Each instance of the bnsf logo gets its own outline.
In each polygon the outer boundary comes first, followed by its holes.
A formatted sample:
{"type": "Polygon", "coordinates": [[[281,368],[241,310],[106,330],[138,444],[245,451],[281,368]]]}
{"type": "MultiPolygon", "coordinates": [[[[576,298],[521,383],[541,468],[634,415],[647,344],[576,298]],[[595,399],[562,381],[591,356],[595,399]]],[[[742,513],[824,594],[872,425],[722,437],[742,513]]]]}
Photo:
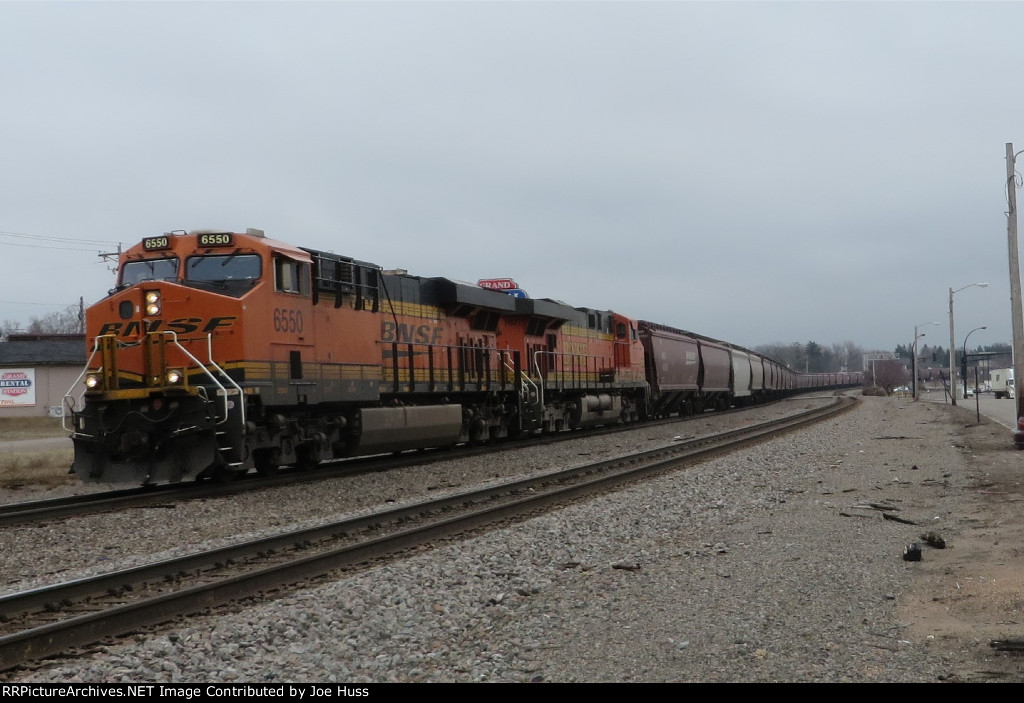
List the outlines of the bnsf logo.
{"type": "Polygon", "coordinates": [[[381,328],[381,338],[383,342],[395,342],[429,344],[438,344],[442,338],[444,331],[444,326],[422,325],[416,326],[398,323],[391,321],[382,321],[381,328]]]}
{"type": "Polygon", "coordinates": [[[100,336],[107,335],[127,336],[140,335],[146,332],[155,332],[163,330],[173,331],[180,334],[186,334],[198,331],[208,333],[221,328],[230,327],[237,318],[235,315],[228,317],[214,317],[207,320],[200,318],[180,318],[169,321],[158,319],[147,321],[109,322],[104,324],[98,333],[100,336]]]}

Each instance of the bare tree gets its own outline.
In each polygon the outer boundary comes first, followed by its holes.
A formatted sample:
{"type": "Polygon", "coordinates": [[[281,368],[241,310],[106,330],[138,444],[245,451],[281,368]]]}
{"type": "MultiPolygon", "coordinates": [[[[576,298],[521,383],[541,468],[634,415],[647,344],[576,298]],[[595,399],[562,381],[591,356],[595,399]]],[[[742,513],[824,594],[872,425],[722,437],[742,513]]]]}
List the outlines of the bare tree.
{"type": "Polygon", "coordinates": [[[853,371],[860,370],[864,352],[863,348],[848,340],[840,344],[832,344],[832,358],[835,371],[853,371]]]}
{"type": "Polygon", "coordinates": [[[0,325],[0,341],[6,341],[10,334],[18,332],[20,329],[20,325],[18,322],[11,320],[4,320],[0,325]]]}
{"type": "Polygon", "coordinates": [[[902,386],[908,385],[910,376],[905,366],[894,360],[883,360],[875,363],[875,384],[883,389],[887,394],[891,394],[894,388],[902,386]]]}
{"type": "Polygon", "coordinates": [[[797,373],[860,370],[860,361],[863,355],[862,348],[848,341],[840,345],[834,344],[829,348],[810,340],[805,344],[795,342],[788,344],[777,343],[755,346],[754,351],[780,362],[797,373]]]}
{"type": "Polygon", "coordinates": [[[74,334],[82,331],[82,321],[80,317],[80,306],[76,304],[69,306],[62,311],[52,312],[40,318],[32,317],[26,332],[38,334],[74,334]]]}

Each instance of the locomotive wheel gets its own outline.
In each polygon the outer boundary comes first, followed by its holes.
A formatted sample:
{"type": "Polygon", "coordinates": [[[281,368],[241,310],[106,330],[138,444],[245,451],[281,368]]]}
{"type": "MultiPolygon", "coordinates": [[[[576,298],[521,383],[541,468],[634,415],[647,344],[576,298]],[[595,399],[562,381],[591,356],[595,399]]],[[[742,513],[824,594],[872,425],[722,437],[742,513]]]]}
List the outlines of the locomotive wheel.
{"type": "Polygon", "coordinates": [[[254,465],[257,473],[262,476],[269,477],[276,474],[280,465],[280,453],[275,449],[262,449],[254,451],[253,456],[254,465]]]}
{"type": "Polygon", "coordinates": [[[238,476],[237,472],[226,465],[215,467],[212,473],[211,478],[214,482],[222,484],[230,483],[238,476]]]}
{"type": "Polygon", "coordinates": [[[220,483],[225,483],[229,482],[235,478],[236,474],[225,459],[217,452],[212,462],[195,476],[196,482],[205,481],[220,483]]]}
{"type": "Polygon", "coordinates": [[[304,446],[296,447],[296,454],[297,460],[295,464],[296,469],[301,470],[308,470],[316,467],[322,460],[321,452],[318,447],[304,446]]]}
{"type": "Polygon", "coordinates": [[[219,460],[197,476],[197,480],[204,479],[215,483],[224,484],[228,483],[234,480],[238,474],[225,462],[219,460]]]}

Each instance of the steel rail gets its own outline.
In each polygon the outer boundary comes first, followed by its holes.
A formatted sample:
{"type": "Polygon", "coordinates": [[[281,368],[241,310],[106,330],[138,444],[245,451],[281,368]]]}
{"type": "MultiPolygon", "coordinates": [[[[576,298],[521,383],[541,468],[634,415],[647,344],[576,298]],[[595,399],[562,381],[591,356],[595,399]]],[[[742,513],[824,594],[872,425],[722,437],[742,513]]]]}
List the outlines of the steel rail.
{"type": "Polygon", "coordinates": [[[839,397],[833,405],[772,421],[580,467],[562,470],[404,507],[145,566],[12,595],[0,599],[0,612],[7,616],[39,608],[55,608],[55,602],[113,591],[115,595],[129,592],[132,585],[191,571],[200,571],[209,566],[273,552],[297,543],[304,549],[309,541],[381,526],[385,523],[404,525],[414,518],[425,520],[425,524],[275,564],[207,583],[77,616],[0,637],[0,668],[6,669],[150,626],[339,570],[348,569],[409,548],[492,525],[630,481],[676,468],[681,461],[706,457],[782,434],[852,408],[857,400],[839,397]],[[463,514],[439,518],[421,518],[428,513],[446,515],[461,506],[463,514]],[[491,506],[497,492],[505,496],[504,502],[491,506]]]}
{"type": "MultiPolygon", "coordinates": [[[[450,451],[425,449],[398,455],[383,455],[326,460],[315,468],[283,471],[272,477],[263,477],[251,472],[228,483],[208,481],[142,486],[45,500],[0,504],[0,527],[38,522],[100,512],[106,512],[182,500],[228,496],[251,490],[333,478],[363,471],[381,471],[450,459],[457,456],[450,451]]],[[[459,457],[468,457],[515,448],[522,448],[577,439],[581,436],[578,432],[560,432],[519,439],[512,443],[503,442],[461,446],[456,450],[459,457]]],[[[590,436],[647,428],[664,424],[677,424],[695,420],[717,418],[744,412],[753,408],[737,408],[703,415],[662,418],[639,424],[635,423],[600,426],[582,430],[590,436]]]]}

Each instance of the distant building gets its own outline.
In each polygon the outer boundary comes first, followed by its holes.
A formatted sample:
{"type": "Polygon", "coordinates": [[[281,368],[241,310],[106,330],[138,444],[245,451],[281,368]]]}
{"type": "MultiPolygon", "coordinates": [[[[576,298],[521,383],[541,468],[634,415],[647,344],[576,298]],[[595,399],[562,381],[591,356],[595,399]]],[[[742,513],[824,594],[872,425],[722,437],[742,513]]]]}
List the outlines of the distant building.
{"type": "Polygon", "coordinates": [[[11,334],[6,342],[0,343],[0,417],[49,416],[60,417],[64,411],[63,398],[83,371],[86,361],[86,347],[84,334],[11,334]]]}

